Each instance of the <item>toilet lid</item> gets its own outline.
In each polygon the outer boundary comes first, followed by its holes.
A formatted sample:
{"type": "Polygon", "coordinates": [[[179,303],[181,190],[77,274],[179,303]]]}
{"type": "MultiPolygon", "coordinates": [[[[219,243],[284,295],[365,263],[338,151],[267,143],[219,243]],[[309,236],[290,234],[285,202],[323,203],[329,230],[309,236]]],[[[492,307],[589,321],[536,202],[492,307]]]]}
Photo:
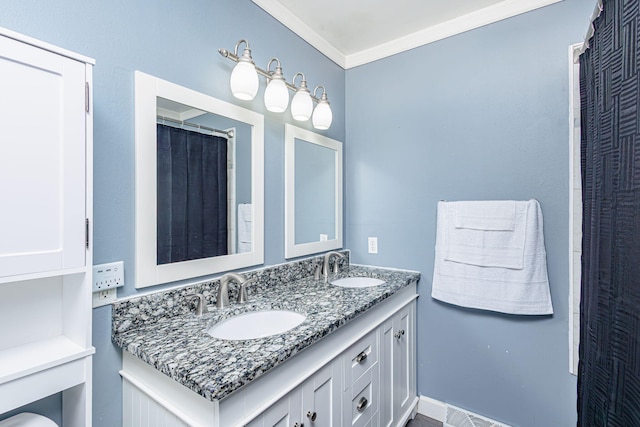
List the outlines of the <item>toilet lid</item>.
{"type": "Polygon", "coordinates": [[[49,419],[43,416],[31,413],[21,413],[14,416],[4,420],[0,422],[0,427],[58,427],[56,423],[49,419]]]}

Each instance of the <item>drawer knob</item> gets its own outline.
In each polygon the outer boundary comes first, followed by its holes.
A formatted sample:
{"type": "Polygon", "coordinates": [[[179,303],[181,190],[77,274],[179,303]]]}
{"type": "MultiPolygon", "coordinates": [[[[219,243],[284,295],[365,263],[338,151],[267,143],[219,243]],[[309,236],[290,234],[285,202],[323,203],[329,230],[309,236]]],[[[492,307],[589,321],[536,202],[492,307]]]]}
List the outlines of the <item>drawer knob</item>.
{"type": "Polygon", "coordinates": [[[404,329],[399,330],[395,335],[394,334],[395,338],[400,339],[405,333],[404,329]]]}
{"type": "Polygon", "coordinates": [[[317,417],[317,413],[314,411],[315,412],[308,411],[307,413],[307,417],[313,422],[315,421],[317,417]]]}
{"type": "Polygon", "coordinates": [[[304,424],[298,423],[296,422],[294,425],[294,427],[304,427],[304,424]]]}
{"type": "Polygon", "coordinates": [[[366,408],[368,404],[368,399],[367,401],[366,397],[362,397],[358,403],[356,407],[356,408],[359,412],[363,412],[366,408]]]}
{"type": "Polygon", "coordinates": [[[357,355],[355,359],[357,363],[361,363],[367,359],[367,353],[364,351],[357,355]]]}

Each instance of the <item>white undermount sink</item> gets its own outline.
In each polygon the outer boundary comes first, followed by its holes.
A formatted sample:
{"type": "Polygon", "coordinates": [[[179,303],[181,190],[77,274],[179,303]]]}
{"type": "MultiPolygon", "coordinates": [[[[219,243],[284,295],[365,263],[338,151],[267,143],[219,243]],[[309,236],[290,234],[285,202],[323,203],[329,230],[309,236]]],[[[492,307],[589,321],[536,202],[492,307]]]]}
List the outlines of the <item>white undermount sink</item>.
{"type": "Polygon", "coordinates": [[[207,333],[215,338],[230,340],[244,340],[261,338],[282,333],[294,328],[300,324],[305,320],[306,316],[296,312],[285,310],[269,310],[265,311],[260,311],[250,312],[234,316],[219,323],[210,328],[207,333]]]}
{"type": "Polygon", "coordinates": [[[330,284],[337,286],[351,288],[360,288],[367,287],[378,286],[385,283],[385,281],[380,279],[375,278],[363,277],[346,277],[330,281],[330,284]]]}

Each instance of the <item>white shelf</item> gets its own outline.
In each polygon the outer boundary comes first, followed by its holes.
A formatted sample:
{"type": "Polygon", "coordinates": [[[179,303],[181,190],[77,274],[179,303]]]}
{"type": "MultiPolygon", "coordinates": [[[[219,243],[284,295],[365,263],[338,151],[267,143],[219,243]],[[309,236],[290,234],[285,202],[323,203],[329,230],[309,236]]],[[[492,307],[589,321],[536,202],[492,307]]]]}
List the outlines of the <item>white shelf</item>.
{"type": "Polygon", "coordinates": [[[0,386],[5,383],[43,370],[51,368],[94,354],[95,350],[93,347],[83,348],[64,336],[59,336],[15,347],[0,351],[0,386]]]}
{"type": "Polygon", "coordinates": [[[90,372],[91,356],[96,350],[92,347],[84,349],[64,336],[55,337],[11,348],[0,351],[0,409],[2,413],[25,404],[62,391],[86,382],[90,372]]]}

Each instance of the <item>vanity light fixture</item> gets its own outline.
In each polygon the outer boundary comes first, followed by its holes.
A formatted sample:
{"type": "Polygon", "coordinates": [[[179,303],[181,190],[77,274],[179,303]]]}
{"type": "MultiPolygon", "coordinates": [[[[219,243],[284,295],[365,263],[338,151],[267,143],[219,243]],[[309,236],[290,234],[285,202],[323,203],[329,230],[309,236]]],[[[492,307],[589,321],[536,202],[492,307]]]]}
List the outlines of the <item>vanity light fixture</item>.
{"type": "Polygon", "coordinates": [[[330,127],[332,120],[332,112],[330,108],[330,104],[328,100],[324,86],[320,85],[314,89],[314,98],[316,95],[316,91],[320,88],[322,88],[322,94],[317,106],[313,112],[312,120],[314,128],[322,130],[326,130],[330,127]]]}
{"type": "Polygon", "coordinates": [[[295,73],[293,80],[293,84],[295,88],[295,80],[297,76],[301,76],[301,82],[299,88],[296,88],[296,92],[292,101],[291,108],[291,113],[294,119],[298,121],[306,121],[311,117],[313,109],[313,104],[310,93],[307,87],[307,83],[303,73],[295,73]]]}
{"type": "Polygon", "coordinates": [[[251,52],[249,44],[246,40],[239,40],[235,46],[234,55],[237,59],[237,63],[232,72],[230,80],[230,84],[233,95],[238,98],[244,100],[252,100],[255,96],[258,90],[259,82],[256,68],[251,56],[251,52]],[[242,56],[238,57],[238,48],[243,42],[245,46],[242,56]]]}
{"type": "Polygon", "coordinates": [[[270,80],[268,81],[264,96],[264,100],[267,110],[278,113],[284,112],[288,106],[289,100],[289,95],[285,80],[282,73],[282,69],[278,58],[272,58],[267,65],[267,71],[270,75],[270,80]],[[275,72],[271,72],[270,69],[271,65],[275,60],[277,64],[275,72]]]}
{"type": "Polygon", "coordinates": [[[254,100],[259,85],[258,73],[267,79],[267,86],[265,90],[264,99],[265,106],[269,111],[278,113],[286,111],[289,101],[288,89],[295,93],[291,103],[291,113],[293,118],[298,121],[306,121],[312,118],[312,123],[316,129],[325,130],[330,127],[332,120],[332,114],[324,86],[320,85],[315,88],[313,96],[309,91],[304,74],[299,72],[294,75],[293,84],[287,82],[283,76],[281,63],[278,58],[273,58],[269,61],[266,71],[256,66],[252,59],[249,44],[246,40],[242,39],[236,43],[233,54],[222,48],[218,50],[221,55],[237,63],[232,72],[230,82],[232,92],[235,97],[242,100],[254,100]],[[242,56],[238,55],[239,46],[244,43],[245,47],[242,56]],[[315,97],[318,88],[322,88],[322,94],[320,98],[315,97]],[[299,86],[295,86],[295,81],[298,76],[302,77],[299,86]],[[271,64],[276,63],[275,71],[271,71],[271,64]],[[314,101],[317,105],[314,110],[314,101]]]}

